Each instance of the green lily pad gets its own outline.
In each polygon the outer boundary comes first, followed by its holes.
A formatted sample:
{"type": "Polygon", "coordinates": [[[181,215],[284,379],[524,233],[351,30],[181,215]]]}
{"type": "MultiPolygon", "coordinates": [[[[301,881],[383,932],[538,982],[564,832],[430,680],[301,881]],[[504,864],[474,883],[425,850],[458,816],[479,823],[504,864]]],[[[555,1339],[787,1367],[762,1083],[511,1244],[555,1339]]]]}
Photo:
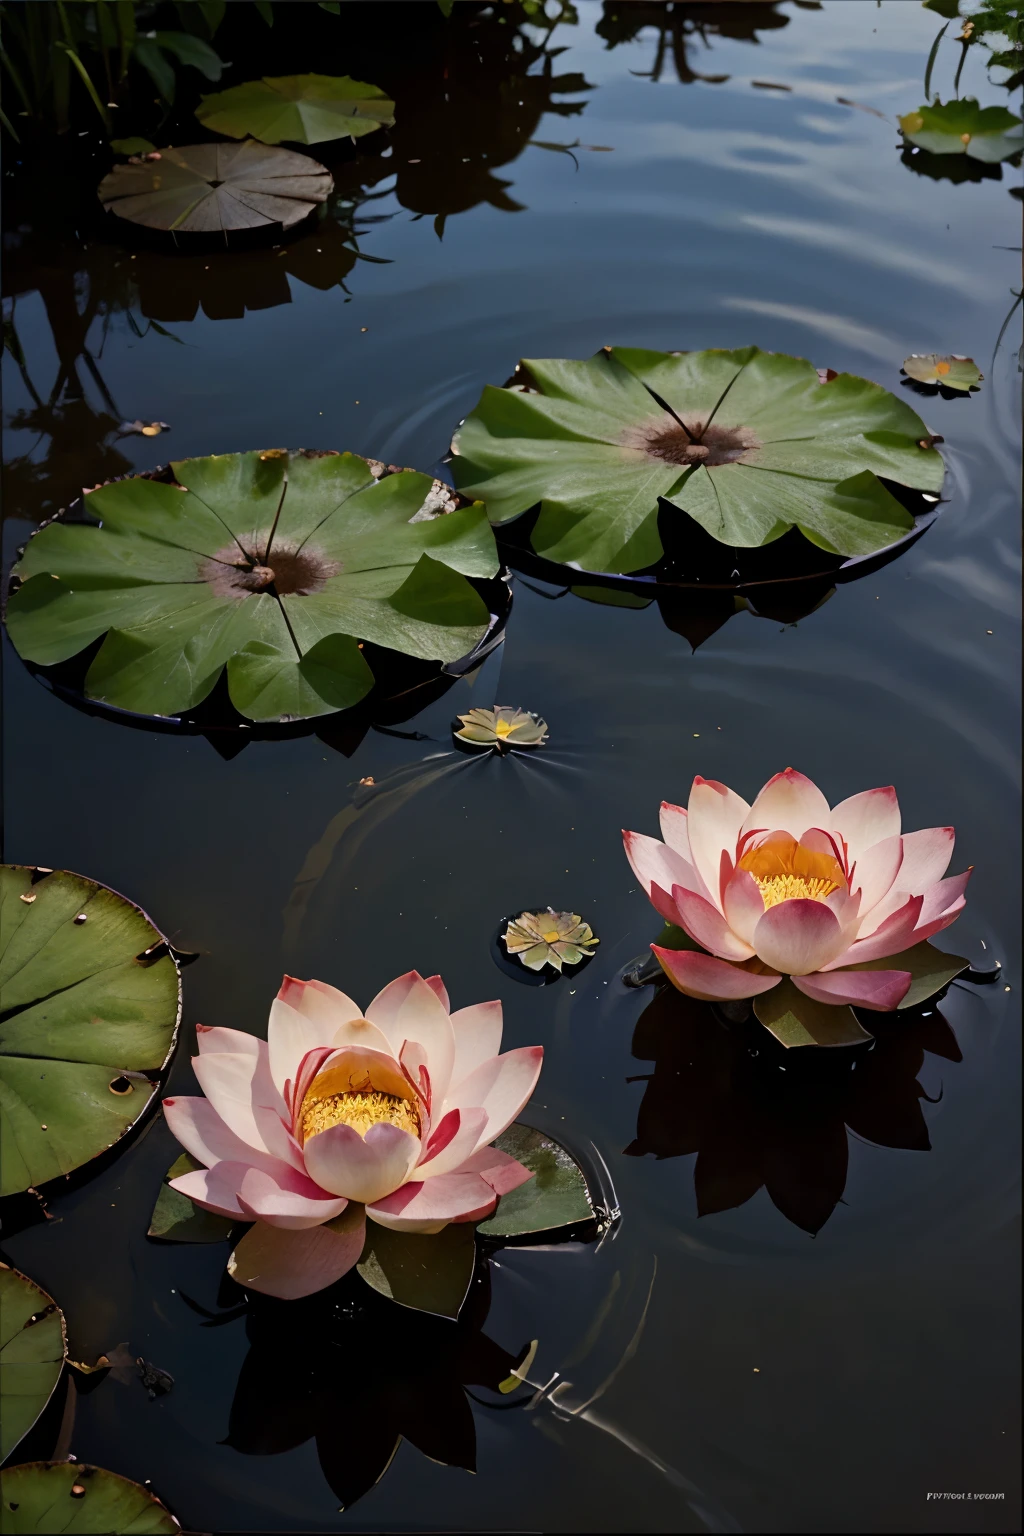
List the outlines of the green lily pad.
{"type": "Polygon", "coordinates": [[[899,118],[900,129],[906,139],[921,148],[937,155],[964,155],[988,164],[1008,159],[1024,149],[1024,122],[1002,106],[981,108],[976,99],[968,97],[946,103],[925,104],[915,111],[899,118]]]}
{"type": "Polygon", "coordinates": [[[827,1047],[855,1045],[871,1038],[870,1034],[862,1028],[851,1007],[843,1005],[826,1005],[808,997],[797,988],[788,977],[784,977],[774,988],[753,998],[753,1010],[758,1020],[786,1047],[822,1046],[827,1047]]]}
{"type": "Polygon", "coordinates": [[[924,424],[911,407],[874,383],[845,373],[823,380],[807,360],[749,349],[669,353],[626,348],[604,349],[589,361],[549,360],[523,362],[530,383],[503,389],[489,387],[454,437],[452,469],[459,490],[485,500],[491,521],[499,525],[541,504],[531,538],[534,551],[550,560],[588,570],[622,574],[653,566],[664,555],[658,517],[687,514],[718,541],[734,547],[761,547],[796,526],[812,543],[846,557],[872,555],[911,531],[915,521],[877,477],[933,493],[941,487],[944,467],[924,424]]]}
{"type": "Polygon", "coordinates": [[[241,144],[206,144],[164,149],[141,162],[115,165],[99,185],[97,194],[105,209],[131,222],[159,230],[192,233],[218,233],[272,225],[291,226],[309,215],[333,191],[333,178],[324,166],[304,155],[249,140],[241,144]]]}
{"type": "Polygon", "coordinates": [[[166,1536],[180,1532],[181,1526],[158,1499],[144,1487],[107,1470],[85,1464],[34,1462],[12,1467],[0,1473],[0,1519],[4,1536],[36,1536],[42,1532],[59,1532],[75,1536],[166,1536]]]}
{"type": "Polygon", "coordinates": [[[143,1115],[157,1088],[144,1074],[162,1072],[173,1052],[180,1013],[180,977],[163,937],[141,910],[109,888],[73,873],[4,865],[0,867],[0,1119],[0,1195],[15,1193],[71,1172],[112,1146],[143,1115]]]}
{"type": "Polygon", "coordinates": [[[940,385],[946,388],[966,392],[978,388],[984,377],[973,359],[957,355],[913,354],[904,359],[902,367],[907,376],[919,382],[940,385]]]}
{"type": "Polygon", "coordinates": [[[919,1005],[941,990],[970,966],[970,962],[965,957],[939,951],[928,941],[923,941],[901,953],[841,968],[836,974],[841,975],[845,971],[871,971],[884,970],[909,971],[913,978],[908,992],[900,1004],[901,1011],[919,1005]]]}
{"type": "Polygon", "coordinates": [[[157,152],[156,147],[151,141],[139,136],[132,136],[124,138],[110,140],[110,148],[115,154],[126,156],[139,156],[157,152]]]}
{"type": "Polygon", "coordinates": [[[531,1127],[516,1122],[494,1141],[495,1147],[513,1157],[533,1172],[534,1177],[500,1199],[495,1213],[478,1226],[481,1235],[509,1239],[544,1232],[555,1232],[595,1220],[595,1212],[585,1176],[573,1157],[554,1139],[531,1127]]]}
{"type": "Polygon", "coordinates": [[[471,1223],[451,1223],[434,1235],[399,1233],[367,1219],[365,1247],[356,1267],[363,1279],[379,1293],[407,1307],[451,1318],[456,1318],[468,1292],[476,1262],[475,1229],[471,1223]]]}
{"type": "Polygon", "coordinates": [[[170,1187],[170,1180],[200,1169],[204,1166],[186,1153],[178,1158],[167,1171],[152,1213],[147,1236],[167,1241],[202,1243],[224,1241],[230,1237],[234,1224],[231,1219],[203,1209],[181,1192],[170,1187]]]}
{"type": "Polygon", "coordinates": [[[251,136],[271,145],[285,141],[311,144],[346,136],[359,137],[394,123],[394,104],[379,87],[349,78],[310,74],[281,77],[267,77],[204,96],[195,116],[207,129],[235,138],[251,136]]]}
{"type": "MultiPolygon", "coordinates": [[[[4,1264],[0,1264],[0,1460],[5,1459],[30,1430],[46,1406],[60,1378],[67,1352],[66,1334],[63,1315],[50,1296],[24,1275],[4,1264]]],[[[6,1509],[0,1517],[0,1528],[7,1530],[6,1509]]]]}
{"type": "Polygon", "coordinates": [[[228,692],[236,709],[251,720],[276,722],[316,717],[350,707],[370,692],[375,678],[358,642],[367,641],[416,658],[450,664],[469,653],[489,628],[489,609],[467,578],[491,578],[498,570],[497,552],[483,507],[475,505],[436,515],[436,481],[413,471],[386,473],[383,465],[349,454],[272,451],[189,459],[172,464],[173,482],[137,476],[105,485],[85,498],[86,509],[102,526],[54,522],[34,535],[13,574],[22,583],[8,603],[8,630],[22,657],[41,666],[62,662],[106,634],[85,676],[85,695],[112,707],[170,717],[197,705],[210,693],[226,668],[228,692]]]}

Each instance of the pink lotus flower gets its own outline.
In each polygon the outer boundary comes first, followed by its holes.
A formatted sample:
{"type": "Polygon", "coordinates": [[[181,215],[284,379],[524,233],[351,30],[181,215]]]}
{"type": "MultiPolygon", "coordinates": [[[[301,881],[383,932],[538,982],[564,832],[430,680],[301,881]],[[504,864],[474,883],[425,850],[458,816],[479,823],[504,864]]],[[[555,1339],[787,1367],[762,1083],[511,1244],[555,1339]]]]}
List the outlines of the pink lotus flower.
{"type": "Polygon", "coordinates": [[[501,1002],[481,1003],[452,1013],[440,977],[423,978],[414,970],[388,984],[363,1013],[349,997],[324,982],[285,979],[271,1010],[267,1042],[233,1029],[199,1026],[195,1072],[206,1098],[166,1098],[163,1109],[174,1136],[206,1168],[178,1176],[171,1185],[206,1210],[256,1223],[238,1244],[228,1267],[250,1288],[285,1298],[304,1296],[335,1282],[356,1263],[363,1249],[365,1215],[383,1226],[407,1233],[435,1233],[451,1222],[474,1222],[492,1213],[498,1198],[533,1176],[517,1160],[488,1145],[514,1121],[536,1087],[544,1052],[538,1045],[498,1054],[502,1030],[501,1002]]]}
{"type": "Polygon", "coordinates": [[[787,974],[799,990],[818,1002],[881,1011],[895,1010],[911,987],[912,973],[899,967],[858,971],[848,968],[904,951],[952,924],[965,905],[964,891],[970,872],[943,880],[955,842],[951,826],[903,834],[895,790],[891,786],[858,793],[830,809],[821,791],[804,775],[788,768],[765,784],[751,806],[723,784],[695,777],[686,810],[665,802],[660,809],[664,841],[624,831],[625,850],[637,877],[661,917],[683,928],[702,951],[651,948],[676,988],[695,998],[720,1001],[751,998],[774,987],[787,974]]]}

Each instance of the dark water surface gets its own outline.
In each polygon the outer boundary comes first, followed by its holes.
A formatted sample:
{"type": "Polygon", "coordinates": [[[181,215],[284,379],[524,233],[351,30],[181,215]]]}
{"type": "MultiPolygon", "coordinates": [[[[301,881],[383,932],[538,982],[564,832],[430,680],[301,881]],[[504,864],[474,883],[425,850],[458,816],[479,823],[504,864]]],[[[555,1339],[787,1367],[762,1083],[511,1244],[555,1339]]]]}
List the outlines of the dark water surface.
{"type": "MultiPolygon", "coordinates": [[[[688,349],[754,343],[899,387],[899,364],[910,351],[972,354],[987,376],[972,399],[914,401],[946,446],[948,505],[916,547],[793,624],[740,612],[695,649],[658,611],[609,608],[518,580],[506,643],[481,671],[389,734],[251,742],[230,761],[205,740],[121,727],[53,697],[5,650],[7,860],[74,868],[131,895],[198,961],[185,972],[184,1033],[169,1088],[189,1093],[196,1021],[261,1032],[282,971],[329,980],[363,1001],[408,967],[444,974],[455,1005],[501,996],[508,1047],[543,1042],[546,1065],[530,1118],[608,1163],[624,1219],[600,1250],[504,1253],[492,1273],[487,1335],[511,1353],[539,1338],[531,1380],[569,1379],[560,1407],[475,1407],[476,1477],[403,1443],[388,1474],[342,1516],[325,1471],[354,1493],[388,1392],[403,1400],[410,1437],[437,1458],[458,1460],[473,1436],[462,1393],[443,1386],[434,1335],[408,1348],[408,1382],[373,1325],[328,1338],[314,1315],[261,1333],[258,1315],[206,1326],[239,1297],[220,1290],[225,1248],[157,1245],[142,1235],[174,1143],[160,1119],[118,1160],[51,1205],[55,1218],[9,1235],[4,1255],[54,1293],[67,1313],[73,1357],[87,1360],[121,1340],[175,1378],[166,1397],[107,1379],[79,1400],[71,1451],[153,1486],[191,1530],[1013,1531],[1018,1529],[1018,1290],[1018,314],[992,356],[1019,274],[1018,172],[955,185],[901,163],[894,117],[915,107],[937,19],[911,0],[619,7],[585,2],[550,38],[458,5],[451,34],[432,5],[362,5],[357,44],[345,52],[313,6],[317,53],[280,64],[378,80],[399,102],[391,145],[330,146],[367,261],[355,260],[339,231],[282,252],[130,255],[109,230],[63,233],[10,188],[8,282],[34,399],[6,356],[8,553],[81,486],[164,459],[277,445],[347,449],[429,469],[486,382],[502,382],[520,356],[587,356],[605,343],[688,349]],[[956,869],[975,864],[966,917],[940,944],[988,942],[1005,964],[998,986],[952,988],[937,1014],[882,1044],[858,1089],[789,1105],[745,1082],[707,1014],[618,981],[659,925],[625,865],[619,827],[655,832],[660,799],[684,800],[694,773],[726,781],[747,797],[788,763],[815,777],[831,800],[894,781],[908,828],[956,823],[956,869]],[[602,940],[584,974],[542,989],[518,985],[493,964],[489,942],[499,918],[537,901],[582,913],[602,940]],[[534,758],[469,760],[452,752],[447,724],[459,708],[498,701],[542,712],[551,744],[534,758]],[[302,1416],[275,1385],[275,1372],[306,1359],[320,1372],[316,1411],[302,1416]],[[118,421],[166,420],[166,438],[114,437],[118,421]],[[1002,1495],[993,1502],[928,1502],[941,1493],[1002,1495]]],[[[1003,100],[972,56],[960,90],[1003,100]]]]}

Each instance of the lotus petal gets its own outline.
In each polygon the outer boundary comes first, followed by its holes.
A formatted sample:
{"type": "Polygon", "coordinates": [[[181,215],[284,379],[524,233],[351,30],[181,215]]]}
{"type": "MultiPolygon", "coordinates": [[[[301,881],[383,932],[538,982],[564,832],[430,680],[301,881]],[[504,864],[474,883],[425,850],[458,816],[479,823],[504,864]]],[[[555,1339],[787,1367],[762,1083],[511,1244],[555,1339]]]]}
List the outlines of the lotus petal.
{"type": "Polygon", "coordinates": [[[383,1121],[371,1126],[364,1137],[352,1127],[339,1122],[307,1140],[303,1149],[306,1168],[309,1174],[323,1189],[363,1204],[378,1200],[400,1187],[412,1172],[420,1153],[420,1141],[398,1126],[383,1121]]]}
{"type": "Polygon", "coordinates": [[[740,829],[741,835],[757,829],[786,832],[799,841],[807,830],[829,826],[830,811],[824,795],[810,779],[790,767],[768,781],[756,797],[740,829]]]}
{"type": "Polygon", "coordinates": [[[896,970],[857,971],[836,970],[792,977],[793,983],[802,992],[819,1002],[837,1005],[847,1004],[869,1010],[887,1012],[898,1008],[910,989],[912,978],[911,972],[896,970]]]}
{"type": "Polygon", "coordinates": [[[289,1300],[313,1294],[336,1282],[355,1265],[362,1251],[365,1239],[365,1228],[362,1207],[350,1206],[334,1224],[289,1232],[259,1221],[241,1239],[228,1261],[228,1271],[237,1283],[251,1290],[289,1300]]]}
{"type": "Polygon", "coordinates": [[[709,902],[677,885],[672,893],[679,915],[680,925],[700,946],[723,959],[741,961],[750,958],[755,952],[753,946],[743,941],[731,928],[725,917],[709,902]]]}
{"type": "Polygon", "coordinates": [[[489,1001],[459,1010],[450,1015],[455,1041],[455,1057],[452,1072],[452,1089],[457,1089],[462,1080],[486,1060],[499,1055],[502,1035],[502,1005],[500,1001],[489,1001]]]}
{"type": "Polygon", "coordinates": [[[458,1171],[444,1174],[423,1183],[410,1182],[384,1199],[367,1205],[367,1217],[392,1230],[426,1234],[438,1232],[451,1221],[474,1221],[490,1214],[498,1201],[495,1191],[478,1173],[458,1171]]]}
{"type": "Polygon", "coordinates": [[[491,1142],[505,1130],[516,1118],[533,1093],[543,1062],[543,1047],[535,1046],[516,1049],[485,1061],[466,1077],[451,1094],[448,1102],[451,1107],[470,1109],[482,1107],[487,1111],[487,1123],[479,1142],[491,1142]]]}
{"type": "Polygon", "coordinates": [[[900,809],[894,787],[887,786],[858,793],[837,804],[823,824],[839,834],[848,846],[848,867],[868,848],[888,838],[899,836],[901,829],[900,809]]]}
{"type": "Polygon", "coordinates": [[[669,979],[677,989],[689,996],[707,1001],[726,1001],[747,999],[770,989],[780,981],[780,975],[773,972],[757,972],[697,951],[668,949],[652,944],[652,950],[669,979]]]}
{"type": "Polygon", "coordinates": [[[769,908],[757,923],[754,933],[754,941],[759,958],[775,970],[795,976],[808,974],[835,960],[845,947],[843,932],[835,914],[824,902],[806,899],[791,899],[782,901],[769,908]]]}
{"type": "MultiPolygon", "coordinates": [[[[735,858],[739,833],[750,810],[748,803],[723,784],[697,777],[693,781],[688,804],[687,829],[695,868],[705,887],[704,893],[715,905],[720,907],[722,886],[722,855],[726,855],[731,865],[735,858]]],[[[688,884],[685,879],[675,883],[688,884]]]]}

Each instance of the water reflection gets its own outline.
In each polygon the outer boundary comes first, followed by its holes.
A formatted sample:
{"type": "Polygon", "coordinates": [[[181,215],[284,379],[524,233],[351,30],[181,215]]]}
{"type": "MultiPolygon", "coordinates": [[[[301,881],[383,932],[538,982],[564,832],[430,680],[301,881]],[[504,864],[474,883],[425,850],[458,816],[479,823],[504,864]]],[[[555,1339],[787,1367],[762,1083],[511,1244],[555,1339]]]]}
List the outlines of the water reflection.
{"type": "Polygon", "coordinates": [[[655,1062],[638,1114],[636,1139],[625,1149],[626,1155],[665,1158],[697,1153],[693,1177],[699,1216],[725,1211],[746,1203],[763,1187],[782,1216],[811,1235],[821,1230],[842,1198],[847,1180],[848,1131],[878,1146],[926,1152],[931,1146],[921,1101],[932,1102],[917,1079],[927,1052],[957,1064],[963,1058],[952,1029],[936,1009],[899,1020],[873,1016],[874,1048],[858,1060],[855,1070],[790,1080],[765,1069],[751,1051],[748,1032],[733,1032],[717,1021],[709,1006],[662,987],[637,1022],[632,1047],[634,1057],[655,1062]]]}
{"type": "MultiPolygon", "coordinates": [[[[363,168],[368,187],[394,175],[394,195],[400,205],[418,217],[432,217],[436,233],[442,237],[447,219],[483,204],[507,212],[523,211],[525,205],[511,195],[512,182],[495,173],[515,161],[530,143],[545,113],[568,119],[584,112],[585,102],[556,99],[593,90],[581,73],[555,74],[555,59],[562,49],[552,46],[553,23],[542,28],[508,25],[507,7],[495,6],[474,16],[465,27],[439,28],[433,15],[414,18],[419,46],[414,60],[387,82],[396,100],[396,124],[389,134],[393,155],[363,168]]],[[[384,30],[390,26],[385,14],[378,10],[378,25],[384,30]]]]}
{"type": "Polygon", "coordinates": [[[509,1406],[509,1400],[497,1395],[503,1382],[515,1392],[513,1374],[529,1356],[528,1343],[514,1355],[482,1331],[490,1305],[489,1270],[483,1265],[457,1322],[410,1310],[375,1294],[360,1280],[341,1282],[330,1291],[304,1301],[281,1303],[262,1296],[251,1298],[246,1325],[251,1348],[242,1366],[231,1409],[227,1444],[245,1455],[275,1455],[314,1439],[322,1473],[345,1509],[380,1481],[404,1438],[433,1461],[471,1471],[476,1470],[476,1432],[470,1400],[473,1388],[493,1395],[493,1406],[509,1406]]]}
{"type": "MultiPolygon", "coordinates": [[[[708,74],[692,69],[688,51],[697,44],[703,52],[711,52],[715,36],[758,43],[757,31],[777,30],[789,25],[789,17],[779,10],[774,0],[748,0],[741,4],[699,3],[694,0],[605,0],[602,17],[595,29],[611,50],[620,44],[636,42],[642,33],[651,27],[657,33],[654,59],[649,70],[634,70],[630,72],[656,82],[661,80],[667,60],[670,55],[678,83],[723,83],[732,78],[727,74],[708,74]]],[[[818,0],[795,0],[804,9],[821,9],[818,0]]]]}

